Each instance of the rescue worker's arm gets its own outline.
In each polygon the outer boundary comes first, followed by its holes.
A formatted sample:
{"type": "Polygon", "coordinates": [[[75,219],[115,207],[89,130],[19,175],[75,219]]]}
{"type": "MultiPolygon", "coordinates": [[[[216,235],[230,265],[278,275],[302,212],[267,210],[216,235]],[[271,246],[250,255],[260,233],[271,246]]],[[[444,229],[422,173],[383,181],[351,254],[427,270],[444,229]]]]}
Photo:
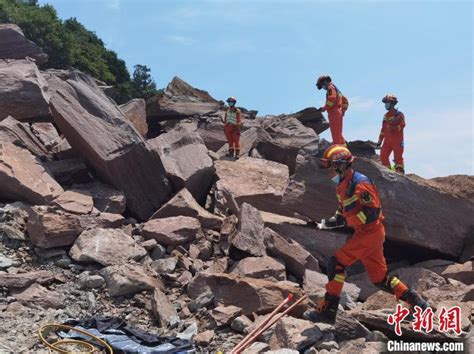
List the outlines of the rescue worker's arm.
{"type": "Polygon", "coordinates": [[[340,204],[339,207],[335,214],[330,218],[328,219],[322,219],[321,222],[322,228],[340,228],[345,226],[345,220],[342,214],[342,207],[340,204]]]}
{"type": "Polygon", "coordinates": [[[346,220],[349,225],[356,226],[364,225],[378,218],[381,208],[380,203],[376,189],[374,185],[367,183],[359,183],[355,189],[353,197],[344,202],[344,206],[346,213],[346,220]]]}
{"type": "Polygon", "coordinates": [[[237,123],[236,125],[239,130],[241,127],[241,112],[238,108],[236,114],[237,123]]]}
{"type": "Polygon", "coordinates": [[[379,135],[378,144],[376,145],[380,146],[382,143],[384,139],[386,128],[387,130],[387,123],[384,118],[383,124],[382,122],[382,127],[379,135]]]}
{"type": "Polygon", "coordinates": [[[348,108],[349,104],[349,102],[347,98],[343,95],[342,96],[342,109],[343,117],[348,108]]]}
{"type": "Polygon", "coordinates": [[[337,91],[333,86],[329,86],[327,92],[325,105],[321,108],[321,111],[326,111],[334,106],[337,102],[337,91]]]}

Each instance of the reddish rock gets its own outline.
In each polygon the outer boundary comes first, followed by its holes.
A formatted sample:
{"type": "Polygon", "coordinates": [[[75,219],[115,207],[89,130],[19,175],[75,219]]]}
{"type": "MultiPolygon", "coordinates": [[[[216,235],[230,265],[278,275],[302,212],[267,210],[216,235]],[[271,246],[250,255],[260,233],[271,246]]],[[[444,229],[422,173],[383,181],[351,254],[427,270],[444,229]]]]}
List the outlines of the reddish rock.
{"type": "Polygon", "coordinates": [[[47,309],[51,308],[56,309],[63,308],[65,307],[64,300],[64,296],[61,294],[56,292],[50,291],[44,287],[38,284],[32,284],[31,286],[19,293],[13,295],[15,299],[23,305],[27,307],[34,308],[40,308],[47,309]]]}
{"type": "Polygon", "coordinates": [[[160,280],[151,276],[139,265],[125,264],[123,265],[115,265],[104,268],[100,273],[105,279],[109,294],[114,297],[129,295],[145,290],[154,289],[164,290],[164,286],[160,280]]]}
{"type": "Polygon", "coordinates": [[[31,131],[42,143],[46,148],[50,151],[58,144],[61,138],[58,132],[52,123],[44,122],[37,123],[31,124],[31,131]]]}
{"type": "Polygon", "coordinates": [[[181,216],[151,220],[144,224],[142,234],[147,239],[153,238],[159,243],[165,245],[170,245],[175,246],[189,242],[195,239],[197,234],[200,232],[201,228],[199,221],[193,218],[181,216]]]}
{"type": "Polygon", "coordinates": [[[269,278],[268,280],[286,280],[285,268],[284,264],[278,261],[273,258],[266,256],[261,257],[248,257],[236,263],[233,267],[230,273],[244,277],[258,278],[262,279],[269,278]]]}
{"type": "Polygon", "coordinates": [[[474,261],[469,261],[462,264],[453,264],[448,266],[441,272],[441,276],[448,278],[454,279],[462,282],[467,285],[471,285],[474,284],[474,267],[473,269],[474,261]]]}
{"type": "Polygon", "coordinates": [[[322,337],[322,333],[316,325],[310,321],[294,318],[295,317],[286,316],[277,322],[273,335],[270,340],[270,347],[273,349],[278,349],[283,348],[294,349],[302,352],[317,342],[322,337]]]}
{"type": "Polygon", "coordinates": [[[230,251],[236,258],[242,258],[246,255],[261,256],[265,255],[264,234],[264,225],[263,220],[258,210],[251,205],[246,203],[244,203],[241,208],[240,219],[239,217],[238,233],[232,238],[230,251]]]}
{"type": "Polygon", "coordinates": [[[228,161],[224,160],[216,161],[215,165],[217,175],[219,179],[216,185],[218,190],[225,188],[231,193],[240,206],[245,201],[260,210],[279,213],[281,207],[282,197],[289,183],[289,178],[288,167],[285,165],[261,159],[249,158],[245,157],[237,161],[228,161]]]}
{"type": "Polygon", "coordinates": [[[155,317],[161,325],[159,326],[166,328],[170,326],[175,325],[179,322],[179,316],[173,304],[169,301],[167,297],[162,291],[158,289],[154,289],[153,296],[151,300],[152,310],[155,317]]]}
{"type": "Polygon", "coordinates": [[[130,121],[140,134],[142,137],[146,137],[148,131],[148,127],[146,113],[146,103],[144,99],[134,99],[120,106],[120,108],[125,115],[126,118],[130,121]]]}
{"type": "Polygon", "coordinates": [[[232,305],[230,306],[218,306],[213,309],[210,313],[211,317],[215,320],[218,325],[227,325],[242,313],[242,309],[232,305]]]}
{"type": "Polygon", "coordinates": [[[108,228],[113,228],[120,227],[124,218],[118,215],[103,213],[97,216],[87,215],[78,215],[41,208],[34,208],[28,220],[27,227],[27,232],[32,243],[36,246],[42,248],[52,248],[72,245],[81,232],[89,228],[99,227],[108,228]]]}
{"type": "Polygon", "coordinates": [[[55,276],[52,272],[43,270],[42,270],[23,273],[12,274],[4,272],[0,272],[0,285],[9,288],[24,288],[34,283],[43,284],[48,283],[54,280],[55,276]]]}
{"type": "MultiPolygon", "coordinates": [[[[259,279],[248,278],[244,278],[229,274],[210,274],[203,272],[198,274],[188,286],[188,293],[191,298],[197,298],[201,293],[209,292],[214,295],[214,303],[226,306],[232,305],[242,309],[243,314],[249,315],[254,312],[259,313],[269,313],[291,293],[298,299],[301,295],[301,289],[281,282],[277,283],[259,279]]],[[[303,300],[302,306],[295,309],[295,313],[300,313],[306,305],[303,300]]]]}
{"type": "Polygon", "coordinates": [[[63,191],[62,187],[53,179],[38,160],[27,150],[8,143],[0,143],[0,198],[23,201],[30,204],[47,204],[53,199],[60,195],[63,191]]]}
{"type": "Polygon", "coordinates": [[[53,204],[66,211],[75,214],[90,214],[93,208],[93,201],[92,197],[88,194],[77,190],[68,190],[63,193],[54,200],[53,204]]]}
{"type": "Polygon", "coordinates": [[[25,38],[23,31],[16,24],[0,24],[0,59],[24,59],[28,57],[33,58],[38,65],[45,64],[48,60],[48,55],[37,45],[33,42],[25,38]]]}
{"type": "Polygon", "coordinates": [[[127,206],[132,214],[143,220],[149,218],[170,196],[170,190],[161,161],[157,153],[150,150],[148,146],[117,106],[116,107],[97,85],[92,78],[79,72],[74,71],[69,74],[67,80],[62,80],[53,74],[47,76],[52,93],[50,104],[54,120],[75,151],[80,151],[85,160],[91,165],[102,179],[123,192],[127,198],[127,206]]]}
{"type": "Polygon", "coordinates": [[[23,147],[27,149],[34,155],[37,157],[47,158],[50,155],[44,144],[32,133],[29,125],[21,122],[17,120],[10,116],[1,121],[0,122],[0,141],[3,143],[11,143],[20,147],[23,147]]]}
{"type": "Polygon", "coordinates": [[[93,199],[95,208],[100,211],[112,214],[124,214],[126,207],[126,198],[124,193],[106,184],[97,181],[93,181],[95,182],[84,184],[74,185],[73,188],[79,190],[83,191],[91,195],[93,199]]]}
{"type": "Polygon", "coordinates": [[[32,59],[25,59],[23,60],[0,60],[0,121],[9,116],[21,121],[44,120],[50,120],[50,111],[48,105],[48,85],[32,59]]]}

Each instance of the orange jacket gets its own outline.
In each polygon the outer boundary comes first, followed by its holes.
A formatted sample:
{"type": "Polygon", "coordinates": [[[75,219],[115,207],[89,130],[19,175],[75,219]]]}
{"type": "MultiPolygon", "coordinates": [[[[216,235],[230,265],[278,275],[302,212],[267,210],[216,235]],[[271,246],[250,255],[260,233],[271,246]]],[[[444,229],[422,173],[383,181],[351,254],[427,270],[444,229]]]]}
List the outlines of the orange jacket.
{"type": "Polygon", "coordinates": [[[403,141],[403,130],[405,126],[405,118],[403,113],[393,108],[384,115],[383,122],[379,138],[380,143],[384,138],[401,138],[403,141]]]}
{"type": "Polygon", "coordinates": [[[384,218],[381,207],[381,204],[376,187],[370,179],[364,175],[351,169],[349,173],[339,184],[336,190],[337,197],[339,202],[339,208],[336,214],[342,215],[345,219],[347,225],[356,229],[366,229],[379,226],[384,218]]]}
{"type": "Polygon", "coordinates": [[[347,109],[349,104],[348,100],[339,90],[333,83],[330,83],[327,90],[326,97],[326,102],[324,108],[323,106],[323,110],[328,110],[332,109],[336,107],[338,108],[342,108],[343,114],[347,109]]]}

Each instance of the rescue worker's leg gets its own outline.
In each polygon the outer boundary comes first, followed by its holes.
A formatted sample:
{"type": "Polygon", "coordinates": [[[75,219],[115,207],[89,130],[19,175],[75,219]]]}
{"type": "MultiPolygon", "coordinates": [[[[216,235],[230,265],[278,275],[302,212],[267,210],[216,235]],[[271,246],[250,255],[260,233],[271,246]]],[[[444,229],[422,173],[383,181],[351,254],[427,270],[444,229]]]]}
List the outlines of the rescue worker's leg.
{"type": "Polygon", "coordinates": [[[343,119],[342,110],[340,109],[334,108],[328,111],[328,118],[330,126],[331,135],[332,135],[333,144],[339,144],[344,145],[345,143],[345,139],[343,138],[342,131],[342,123],[343,119]]]}
{"type": "Polygon", "coordinates": [[[392,151],[392,145],[390,140],[385,139],[383,142],[380,152],[380,158],[382,165],[387,167],[389,168],[391,167],[389,159],[389,157],[392,151]]]}
{"type": "Polygon", "coordinates": [[[234,127],[233,134],[233,139],[235,146],[235,158],[238,159],[239,159],[240,155],[240,130],[238,127],[234,127]]]}
{"type": "Polygon", "coordinates": [[[232,132],[233,134],[233,126],[229,124],[226,124],[224,127],[224,131],[228,144],[228,151],[227,156],[229,156],[229,157],[234,155],[234,146],[232,132]]]}
{"type": "Polygon", "coordinates": [[[319,303],[314,311],[306,311],[304,315],[305,318],[314,322],[334,322],[336,315],[341,293],[345,279],[345,268],[356,261],[365,257],[383,244],[383,239],[379,240],[374,239],[373,234],[360,231],[356,231],[353,237],[346,242],[341,248],[337,250],[334,256],[329,259],[327,270],[328,280],[325,297],[319,303]]]}
{"type": "Polygon", "coordinates": [[[403,151],[404,153],[404,141],[402,140],[400,141],[396,141],[394,144],[393,148],[394,154],[395,170],[400,173],[403,174],[405,173],[404,166],[403,151]]]}
{"type": "MultiPolygon", "coordinates": [[[[361,261],[365,267],[372,282],[382,290],[395,295],[397,300],[402,300],[408,303],[411,307],[418,306],[424,310],[428,305],[415,291],[411,289],[395,276],[388,276],[386,261],[383,252],[383,245],[380,246],[367,256],[361,259],[361,261]]],[[[381,238],[380,234],[374,234],[374,237],[381,238]]],[[[383,237],[385,232],[382,227],[383,237]]]]}

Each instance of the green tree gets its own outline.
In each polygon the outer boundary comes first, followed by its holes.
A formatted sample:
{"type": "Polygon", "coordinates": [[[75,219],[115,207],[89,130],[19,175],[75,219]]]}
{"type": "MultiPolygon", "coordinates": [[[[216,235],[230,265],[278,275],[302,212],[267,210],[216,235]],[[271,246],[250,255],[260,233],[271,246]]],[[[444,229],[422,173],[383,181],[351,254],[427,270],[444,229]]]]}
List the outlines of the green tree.
{"type": "Polygon", "coordinates": [[[26,37],[40,46],[49,55],[49,61],[43,65],[44,69],[48,68],[67,69],[75,68],[87,73],[109,85],[116,86],[111,95],[120,105],[130,99],[139,97],[147,98],[157,93],[155,82],[151,78],[150,69],[143,65],[136,65],[132,80],[125,63],[116,53],[106,48],[102,40],[93,32],[86,29],[77,19],[73,18],[62,21],[58,18],[56,10],[50,5],[40,6],[36,0],[0,0],[0,23],[13,23],[18,25],[23,31],[26,37]]]}
{"type": "Polygon", "coordinates": [[[135,97],[140,97],[146,99],[158,93],[155,82],[151,76],[151,70],[145,65],[138,64],[134,66],[134,71],[132,81],[133,93],[135,97]]]}

